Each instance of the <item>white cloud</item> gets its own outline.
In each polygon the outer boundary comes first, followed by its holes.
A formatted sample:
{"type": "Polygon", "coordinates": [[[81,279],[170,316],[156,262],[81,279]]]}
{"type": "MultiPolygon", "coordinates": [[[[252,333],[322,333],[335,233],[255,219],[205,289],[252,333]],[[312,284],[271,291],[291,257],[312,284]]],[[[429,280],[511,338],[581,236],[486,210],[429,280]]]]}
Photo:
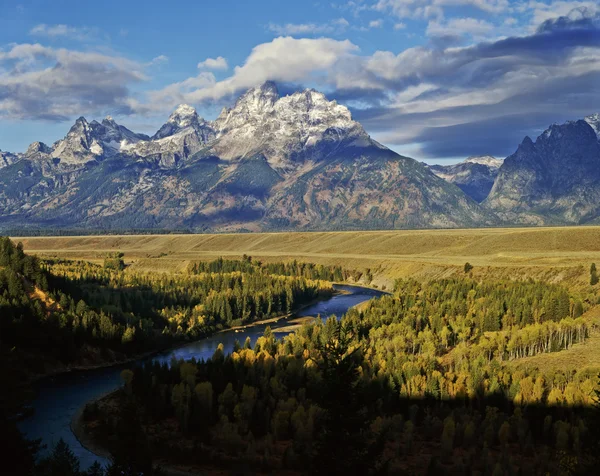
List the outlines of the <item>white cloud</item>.
{"type": "Polygon", "coordinates": [[[591,16],[600,13],[600,3],[592,1],[561,1],[563,0],[546,3],[538,1],[531,1],[525,5],[532,13],[531,29],[533,29],[545,21],[563,16],[567,16],[575,10],[584,11],[591,16]]]}
{"type": "Polygon", "coordinates": [[[426,32],[429,37],[441,37],[460,38],[468,35],[477,40],[485,38],[490,32],[494,30],[494,26],[490,23],[484,20],[480,20],[472,18],[453,18],[444,22],[439,22],[435,21],[429,22],[426,32]]]}
{"type": "Polygon", "coordinates": [[[341,33],[349,26],[349,22],[344,18],[339,18],[329,22],[320,24],[312,23],[297,24],[289,23],[283,25],[271,23],[266,28],[271,32],[281,36],[290,35],[307,35],[328,34],[341,33]]]}
{"type": "MultiPolygon", "coordinates": [[[[462,0],[381,0],[362,4],[399,17],[428,19],[427,34],[431,37],[469,37],[473,44],[467,47],[449,47],[438,41],[400,51],[379,51],[365,56],[352,41],[329,38],[297,38],[282,36],[254,47],[243,63],[235,67],[220,81],[212,71],[227,69],[228,65],[224,57],[208,58],[198,64],[198,74],[156,90],[133,95],[128,87],[145,79],[144,67],[166,61],[162,55],[143,65],[116,56],[60,50],[37,44],[12,45],[0,53],[0,117],[29,118],[60,118],[106,109],[146,115],[163,114],[179,103],[222,106],[240,92],[269,80],[285,83],[312,85],[332,94],[341,102],[367,109],[363,121],[370,132],[381,133],[380,138],[389,143],[399,144],[437,139],[423,139],[431,128],[481,127],[482,121],[500,119],[510,123],[513,116],[546,117],[561,110],[578,111],[582,108],[600,108],[600,45],[594,45],[589,37],[571,35],[567,41],[549,28],[542,41],[523,30],[532,16],[542,21],[554,18],[550,5],[569,14],[572,6],[590,2],[521,3],[522,15],[512,6],[506,14],[493,13],[493,9],[503,9],[502,1],[482,2],[462,0]],[[444,17],[442,7],[452,5],[473,5],[482,11],[489,10],[489,18],[444,17]],[[500,34],[513,36],[507,41],[492,39],[500,34]]],[[[320,28],[333,28],[331,22],[326,24],[284,25],[284,29],[299,35],[318,34],[320,28]]],[[[395,24],[384,18],[370,22],[363,20],[363,25],[373,28],[383,20],[397,30],[406,29],[406,23],[397,19],[395,24]]],[[[351,28],[346,20],[339,19],[338,28],[351,28]]],[[[452,144],[453,138],[447,135],[445,141],[452,144]]]]}
{"type": "Polygon", "coordinates": [[[480,10],[487,13],[499,13],[507,11],[510,5],[508,0],[433,0],[433,3],[439,6],[469,6],[480,10]]]}
{"type": "Polygon", "coordinates": [[[399,18],[434,20],[440,23],[446,16],[444,9],[448,7],[464,6],[473,8],[489,14],[495,14],[507,12],[510,8],[509,0],[375,0],[368,4],[360,3],[362,9],[370,9],[382,12],[390,13],[399,18]]]}
{"type": "Polygon", "coordinates": [[[7,117],[15,119],[43,119],[60,120],[85,113],[95,113],[107,110],[128,110],[127,102],[130,95],[129,86],[147,79],[143,71],[143,65],[122,57],[92,52],[81,52],[62,48],[58,49],[36,44],[17,44],[6,50],[0,50],[0,117],[7,117]]]}
{"type": "Polygon", "coordinates": [[[383,25],[383,20],[379,19],[378,20],[374,20],[369,22],[369,28],[381,28],[383,25]]]}
{"type": "Polygon", "coordinates": [[[151,60],[148,64],[149,66],[153,66],[163,64],[168,63],[169,59],[166,55],[159,55],[151,60]]]}
{"type": "Polygon", "coordinates": [[[226,59],[221,56],[216,57],[218,58],[208,58],[202,61],[197,64],[198,69],[217,70],[227,70],[229,66],[226,59]]]}
{"type": "Polygon", "coordinates": [[[378,0],[371,8],[377,11],[390,13],[399,18],[424,19],[434,19],[441,20],[444,16],[443,9],[433,3],[433,0],[378,0]]]}
{"type": "Polygon", "coordinates": [[[95,37],[99,34],[99,30],[96,28],[82,27],[76,27],[63,24],[52,25],[42,24],[38,24],[30,30],[29,34],[36,36],[42,36],[50,38],[54,38],[63,37],[83,41],[89,40],[95,37]]]}
{"type": "Polygon", "coordinates": [[[340,41],[328,38],[311,39],[307,38],[278,37],[270,42],[257,45],[252,51],[243,65],[235,67],[232,75],[221,81],[217,81],[212,73],[203,72],[196,76],[162,89],[148,93],[150,105],[138,102],[132,103],[132,107],[140,112],[146,113],[152,110],[167,110],[179,103],[188,103],[197,104],[205,102],[218,101],[246,89],[259,85],[268,80],[284,82],[325,81],[329,70],[335,68],[335,64],[348,58],[359,48],[348,40],[340,41]]]}

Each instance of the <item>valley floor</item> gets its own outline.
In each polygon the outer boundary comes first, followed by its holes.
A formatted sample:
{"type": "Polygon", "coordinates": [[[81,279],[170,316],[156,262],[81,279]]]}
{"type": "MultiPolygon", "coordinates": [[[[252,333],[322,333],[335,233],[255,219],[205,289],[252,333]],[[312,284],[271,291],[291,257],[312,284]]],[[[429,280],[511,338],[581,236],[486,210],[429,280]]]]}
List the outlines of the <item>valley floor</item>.
{"type": "Polygon", "coordinates": [[[585,285],[587,280],[586,271],[592,261],[600,262],[600,227],[510,228],[438,230],[271,233],[173,235],[120,235],[61,237],[15,237],[14,241],[22,241],[27,252],[42,256],[73,259],[102,260],[108,252],[121,251],[131,268],[143,271],[183,271],[191,261],[213,259],[220,256],[239,257],[244,254],[266,261],[278,261],[293,259],[327,265],[341,265],[349,269],[372,269],[373,285],[391,287],[395,279],[409,277],[426,280],[442,278],[462,271],[465,262],[472,263],[474,276],[485,277],[490,274],[496,277],[509,277],[520,276],[585,285]]]}

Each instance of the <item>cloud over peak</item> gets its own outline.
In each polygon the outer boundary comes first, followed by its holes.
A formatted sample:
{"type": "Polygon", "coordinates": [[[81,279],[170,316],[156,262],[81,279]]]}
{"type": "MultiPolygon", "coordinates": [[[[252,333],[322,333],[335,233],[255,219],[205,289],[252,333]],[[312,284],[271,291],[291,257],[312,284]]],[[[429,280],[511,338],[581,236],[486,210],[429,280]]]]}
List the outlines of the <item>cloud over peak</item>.
{"type": "Polygon", "coordinates": [[[536,0],[521,2],[502,0],[353,0],[343,4],[343,18],[337,9],[331,17],[305,17],[305,22],[260,24],[256,33],[266,39],[255,45],[237,65],[230,64],[237,55],[215,43],[204,48],[197,67],[162,43],[154,58],[130,60],[116,53],[110,46],[76,39],[91,32],[82,27],[38,24],[29,33],[49,44],[23,42],[0,48],[0,118],[61,120],[84,114],[108,113],[138,115],[145,122],[167,113],[178,104],[187,103],[212,111],[229,104],[238,93],[272,79],[288,90],[312,86],[352,108],[354,114],[377,139],[398,149],[417,150],[421,157],[442,157],[475,154],[503,155],[522,136],[549,123],[587,115],[600,109],[600,5],[597,0],[536,0]],[[53,48],[53,39],[67,45],[70,37],[72,48],[53,48]],[[159,67],[169,61],[169,68],[159,67]]]}
{"type": "Polygon", "coordinates": [[[218,58],[208,58],[202,61],[197,64],[198,69],[215,70],[227,70],[229,67],[226,59],[221,56],[216,57],[218,58]]]}

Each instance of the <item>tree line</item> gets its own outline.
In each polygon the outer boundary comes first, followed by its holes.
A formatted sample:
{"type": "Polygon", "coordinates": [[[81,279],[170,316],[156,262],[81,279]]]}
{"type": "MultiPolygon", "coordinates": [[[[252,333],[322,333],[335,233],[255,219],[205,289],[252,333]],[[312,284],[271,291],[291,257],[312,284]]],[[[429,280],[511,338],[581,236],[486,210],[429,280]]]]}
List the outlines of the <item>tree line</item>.
{"type": "MultiPolygon", "coordinates": [[[[538,371],[513,367],[511,361],[542,352],[554,352],[584,340],[597,323],[582,313],[593,305],[586,297],[558,285],[533,281],[488,280],[480,283],[465,277],[424,283],[398,281],[394,295],[372,300],[367,306],[349,311],[340,321],[334,317],[308,325],[278,341],[268,328],[252,347],[250,340],[236,345],[232,354],[225,356],[221,346],[209,361],[172,361],[170,365],[156,363],[124,372],[123,392],[113,397],[120,404],[138,407],[140,426],[154,429],[147,437],[151,453],[169,460],[200,465],[209,463],[274,471],[283,469],[315,473],[328,472],[455,473],[511,474],[516,472],[558,474],[566,464],[576,473],[585,474],[594,465],[592,447],[600,441],[595,428],[598,371],[593,369],[538,371]],[[177,431],[169,424],[175,419],[177,431]],[[487,329],[493,320],[495,330],[487,329]],[[521,303],[531,306],[526,312],[521,303]]],[[[96,437],[114,447],[114,417],[110,409],[114,400],[87,409],[87,419],[98,423],[96,437]]]]}

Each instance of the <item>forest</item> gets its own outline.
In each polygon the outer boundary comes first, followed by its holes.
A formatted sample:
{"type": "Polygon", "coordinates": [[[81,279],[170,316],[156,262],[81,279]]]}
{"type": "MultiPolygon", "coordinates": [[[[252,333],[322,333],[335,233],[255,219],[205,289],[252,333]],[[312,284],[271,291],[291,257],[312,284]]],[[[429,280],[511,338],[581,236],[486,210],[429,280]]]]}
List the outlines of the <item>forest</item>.
{"type": "Polygon", "coordinates": [[[509,365],[523,356],[556,352],[585,341],[599,323],[585,312],[599,303],[594,288],[574,292],[560,285],[533,281],[488,280],[480,283],[467,276],[421,283],[411,280],[396,281],[394,294],[373,300],[360,310],[352,309],[339,320],[334,316],[305,326],[280,340],[268,328],[252,347],[250,340],[238,344],[229,356],[220,347],[209,361],[173,361],[169,364],[151,364],[122,372],[123,389],[87,408],[84,417],[96,439],[116,452],[122,443],[115,437],[124,417],[135,427],[148,455],[166,462],[191,464],[201,468],[252,468],[251,471],[327,474],[589,474],[597,463],[600,421],[597,396],[598,370],[540,372],[536,369],[520,370],[509,365]]]}
{"type": "Polygon", "coordinates": [[[199,338],[225,328],[291,312],[296,307],[333,292],[331,283],[318,278],[342,275],[340,269],[318,266],[307,273],[303,267],[293,269],[283,263],[264,266],[248,257],[238,262],[218,260],[205,265],[206,270],[201,270],[196,266],[187,273],[176,275],[160,273],[139,273],[126,271],[120,254],[107,256],[103,265],[82,261],[49,260],[43,261],[25,254],[20,244],[15,245],[7,238],[0,238],[0,350],[6,358],[19,361],[14,378],[25,379],[31,374],[45,374],[44,364],[55,362],[66,365],[94,357],[100,363],[165,348],[178,342],[199,338]]]}
{"type": "Polygon", "coordinates": [[[113,454],[111,465],[82,470],[76,457],[62,440],[43,457],[39,457],[39,442],[25,440],[13,424],[24,400],[22,382],[53,360],[73,364],[93,348],[106,359],[138,355],[265,318],[287,314],[303,304],[333,293],[332,282],[370,280],[371,272],[297,262],[263,263],[246,255],[241,260],[192,261],[183,273],[144,273],[128,269],[120,252],[107,255],[103,263],[28,257],[20,245],[0,237],[0,367],[4,384],[0,408],[0,432],[11,457],[4,463],[15,475],[58,476],[164,475],[161,465],[185,464],[201,471],[224,470],[236,473],[353,474],[590,474],[600,461],[600,408],[598,400],[598,369],[525,368],[513,365],[525,358],[555,353],[586,342],[598,329],[598,284],[591,267],[589,286],[573,287],[529,279],[474,279],[471,266],[450,278],[419,281],[412,279],[396,280],[393,292],[339,315],[307,324],[281,339],[268,327],[256,341],[237,342],[229,355],[221,345],[210,359],[146,363],[121,372],[122,388],[86,406],[81,419],[90,437],[113,454]]]}
{"type": "MultiPolygon", "coordinates": [[[[27,467],[36,451],[35,442],[21,441],[13,422],[22,415],[28,393],[26,385],[33,378],[66,370],[81,364],[96,366],[106,365],[158,351],[180,343],[200,338],[226,328],[289,313],[302,305],[333,294],[332,283],[319,278],[338,276],[342,272],[337,268],[311,267],[310,272],[303,266],[293,269],[286,264],[271,264],[266,267],[246,256],[240,261],[217,261],[207,264],[207,270],[194,269],[176,276],[163,273],[139,273],[127,269],[121,253],[108,254],[101,265],[84,261],[42,260],[24,253],[22,245],[13,243],[9,238],[0,237],[0,374],[3,384],[0,394],[0,434],[17,445],[14,454],[23,456],[18,466],[27,467]]],[[[69,449],[63,446],[55,448],[56,458],[70,460],[69,449]]],[[[57,474],[71,474],[63,468],[57,474]]]]}

